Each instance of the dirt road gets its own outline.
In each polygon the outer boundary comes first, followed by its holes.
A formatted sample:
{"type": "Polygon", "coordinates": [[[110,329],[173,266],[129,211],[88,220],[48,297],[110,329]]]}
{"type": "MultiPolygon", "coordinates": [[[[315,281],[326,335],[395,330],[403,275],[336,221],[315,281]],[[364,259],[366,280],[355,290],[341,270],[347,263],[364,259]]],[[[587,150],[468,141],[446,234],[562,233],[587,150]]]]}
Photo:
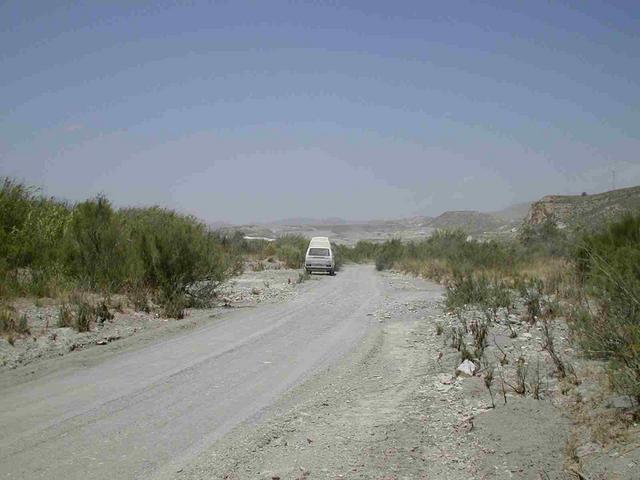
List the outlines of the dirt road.
{"type": "Polygon", "coordinates": [[[147,478],[161,469],[180,464],[212,443],[242,421],[256,417],[280,395],[315,372],[333,363],[362,339],[377,321],[367,314],[374,311],[383,299],[382,283],[371,266],[349,268],[336,277],[316,277],[305,285],[300,297],[284,304],[235,311],[209,326],[110,359],[87,368],[69,368],[30,382],[4,389],[0,402],[0,473],[3,478],[111,478],[147,478]]]}
{"type": "MultiPolygon", "coordinates": [[[[294,297],[277,304],[235,309],[217,319],[208,319],[209,311],[194,312],[191,321],[204,326],[163,339],[128,346],[72,353],[42,368],[27,367],[0,375],[0,478],[193,480],[200,479],[452,479],[571,478],[562,472],[569,420],[554,403],[513,394],[493,410],[482,377],[458,378],[453,375],[461,354],[451,347],[442,327],[449,329],[458,321],[442,311],[442,286],[393,272],[377,273],[372,266],[349,266],[336,277],[317,276],[299,286],[294,297]]],[[[511,347],[516,356],[538,344],[523,324],[511,347]]],[[[499,338],[506,338],[507,327],[497,325],[499,338]]]]}

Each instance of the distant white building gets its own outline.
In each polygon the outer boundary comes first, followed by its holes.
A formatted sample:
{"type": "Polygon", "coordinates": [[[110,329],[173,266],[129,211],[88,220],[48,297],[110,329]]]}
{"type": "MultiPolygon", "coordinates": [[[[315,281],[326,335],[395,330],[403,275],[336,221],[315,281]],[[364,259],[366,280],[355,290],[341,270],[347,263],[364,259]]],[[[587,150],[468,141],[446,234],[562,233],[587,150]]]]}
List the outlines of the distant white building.
{"type": "Polygon", "coordinates": [[[244,236],[243,239],[248,240],[260,240],[269,242],[273,242],[276,240],[274,239],[265,237],[253,236],[244,236]]]}

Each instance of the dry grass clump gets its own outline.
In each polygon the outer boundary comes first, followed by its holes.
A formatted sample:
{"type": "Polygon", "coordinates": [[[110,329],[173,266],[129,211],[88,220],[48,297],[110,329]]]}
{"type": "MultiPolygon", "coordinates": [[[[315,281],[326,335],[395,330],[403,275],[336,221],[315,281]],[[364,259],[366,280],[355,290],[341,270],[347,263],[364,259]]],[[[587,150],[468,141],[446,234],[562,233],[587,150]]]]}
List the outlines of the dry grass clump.
{"type": "Polygon", "coordinates": [[[600,399],[591,399],[587,401],[577,402],[573,408],[573,419],[575,427],[574,433],[583,439],[583,442],[593,442],[604,447],[616,444],[637,443],[640,427],[637,423],[640,419],[640,411],[636,409],[606,408],[600,399]]]}
{"type": "Polygon", "coordinates": [[[25,314],[19,315],[13,307],[4,303],[0,303],[0,335],[3,335],[9,343],[13,345],[17,336],[30,335],[30,330],[27,318],[25,314]]]}
{"type": "Polygon", "coordinates": [[[575,269],[570,259],[562,257],[534,257],[529,262],[525,262],[518,270],[519,277],[523,279],[540,279],[543,283],[544,289],[542,293],[551,294],[562,295],[571,285],[575,285],[575,269]]]}
{"type": "Polygon", "coordinates": [[[103,299],[94,303],[85,292],[74,291],[59,305],[57,326],[60,327],[72,328],[79,332],[86,332],[90,331],[93,324],[97,323],[101,324],[114,318],[109,306],[107,300],[103,299]]]}
{"type": "Polygon", "coordinates": [[[412,259],[404,259],[398,266],[400,270],[418,276],[439,282],[445,284],[452,280],[452,270],[446,261],[441,259],[426,259],[422,260],[412,259]]]}
{"type": "Polygon", "coordinates": [[[64,302],[59,307],[58,317],[58,321],[57,326],[63,328],[73,328],[74,324],[74,318],[72,310],[68,303],[64,302]]]}

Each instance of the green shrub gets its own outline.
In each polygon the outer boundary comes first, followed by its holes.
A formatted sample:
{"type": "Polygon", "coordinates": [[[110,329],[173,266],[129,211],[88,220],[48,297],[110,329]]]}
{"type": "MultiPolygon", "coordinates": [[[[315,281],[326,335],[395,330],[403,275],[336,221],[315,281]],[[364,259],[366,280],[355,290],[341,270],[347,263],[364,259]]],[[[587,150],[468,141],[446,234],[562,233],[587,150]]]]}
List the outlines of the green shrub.
{"type": "Polygon", "coordinates": [[[285,235],[278,238],[275,243],[275,253],[278,259],[284,262],[287,268],[302,268],[304,264],[306,251],[309,243],[308,239],[300,235],[285,235]]]}
{"type": "MultiPolygon", "coordinates": [[[[221,281],[242,268],[242,250],[274,249],[274,246],[246,242],[240,234],[227,238],[213,233],[202,223],[192,217],[157,208],[115,210],[103,195],[71,206],[62,202],[40,196],[36,190],[7,178],[0,182],[0,299],[17,295],[54,296],[77,289],[104,292],[143,292],[146,299],[135,304],[148,311],[148,297],[153,295],[161,302],[179,297],[188,303],[205,304],[221,281]]],[[[63,305],[62,324],[71,327],[63,305]]]]}
{"type": "Polygon", "coordinates": [[[110,203],[105,197],[100,196],[95,199],[82,202],[75,206],[65,233],[64,242],[64,259],[69,272],[74,278],[78,279],[82,287],[110,291],[117,291],[123,286],[127,278],[126,261],[127,238],[124,234],[122,227],[110,203]]]}
{"type": "Polygon", "coordinates": [[[559,229],[555,221],[552,217],[548,217],[542,224],[535,226],[524,224],[519,233],[519,238],[522,244],[527,247],[531,254],[550,256],[566,256],[569,252],[569,240],[568,236],[563,230],[559,229]]]}
{"type": "Polygon", "coordinates": [[[539,279],[531,279],[522,283],[520,287],[520,294],[524,301],[526,309],[527,320],[531,323],[534,323],[542,313],[542,293],[544,289],[543,281],[539,279]]]}
{"type": "Polygon", "coordinates": [[[30,329],[28,325],[28,321],[27,317],[25,313],[23,313],[20,317],[17,324],[15,329],[16,333],[29,335],[30,333],[30,329]]]}
{"type": "Polygon", "coordinates": [[[572,316],[571,325],[585,352],[590,356],[608,360],[610,369],[611,386],[618,391],[631,395],[640,401],[640,216],[627,216],[612,223],[604,230],[598,233],[585,235],[574,254],[581,281],[596,304],[596,313],[587,308],[577,309],[572,316]]]}
{"type": "Polygon", "coordinates": [[[376,268],[378,271],[385,270],[392,268],[395,263],[401,259],[405,252],[405,247],[399,239],[394,239],[384,242],[379,249],[375,261],[376,268]]]}
{"type": "Polygon", "coordinates": [[[0,297],[6,297],[19,294],[49,295],[55,290],[54,284],[63,277],[60,246],[62,237],[70,215],[70,208],[65,204],[51,199],[38,196],[36,190],[6,178],[0,181],[0,297]]]}
{"type": "Polygon", "coordinates": [[[206,226],[192,217],[181,215],[171,211],[155,207],[143,209],[132,209],[123,213],[125,227],[131,238],[132,249],[131,280],[134,290],[148,287],[159,292],[159,301],[169,301],[178,296],[185,296],[189,287],[197,282],[205,282],[216,286],[225,278],[232,266],[222,248],[216,235],[208,231],[206,226]]]}
{"type": "Polygon", "coordinates": [[[491,286],[486,276],[482,275],[475,276],[472,272],[462,272],[455,269],[452,280],[446,287],[445,303],[447,307],[452,310],[464,307],[468,305],[481,305],[489,302],[491,291],[491,286]]]}
{"type": "Polygon", "coordinates": [[[506,282],[496,279],[489,284],[488,291],[481,304],[487,313],[487,318],[489,313],[495,322],[497,320],[499,308],[505,308],[508,310],[513,306],[513,296],[511,290],[505,283],[506,282]]]}
{"type": "Polygon", "coordinates": [[[94,308],[84,299],[81,299],[76,301],[76,318],[75,327],[78,332],[86,332],[90,331],[91,322],[96,319],[96,313],[94,308]]]}
{"type": "Polygon", "coordinates": [[[474,240],[467,240],[467,234],[461,231],[436,231],[433,235],[423,240],[404,243],[396,239],[385,242],[379,246],[366,245],[367,249],[375,251],[376,267],[380,270],[388,269],[395,265],[407,266],[415,262],[426,265],[435,261],[443,262],[451,272],[455,270],[469,271],[476,270],[497,270],[510,273],[525,257],[521,247],[514,243],[501,243],[493,241],[485,242],[474,240]]]}
{"type": "Polygon", "coordinates": [[[346,262],[362,263],[375,260],[381,248],[381,244],[376,243],[369,241],[358,241],[355,246],[351,247],[340,244],[333,246],[342,265],[346,262]]]}
{"type": "Polygon", "coordinates": [[[82,293],[75,292],[71,294],[68,304],[66,301],[61,304],[59,308],[58,321],[57,326],[60,327],[74,328],[77,332],[86,332],[90,331],[91,323],[98,319],[100,309],[93,306],[82,293]]]}
{"type": "Polygon", "coordinates": [[[162,299],[163,311],[164,316],[169,317],[167,318],[183,319],[185,314],[185,310],[187,303],[185,296],[178,293],[174,293],[171,297],[167,297],[162,299]]]}
{"type": "Polygon", "coordinates": [[[34,190],[7,178],[3,178],[0,187],[0,255],[6,264],[6,267],[13,267],[20,266],[22,253],[20,245],[16,238],[16,232],[21,232],[25,222],[29,217],[34,199],[34,190]]]}

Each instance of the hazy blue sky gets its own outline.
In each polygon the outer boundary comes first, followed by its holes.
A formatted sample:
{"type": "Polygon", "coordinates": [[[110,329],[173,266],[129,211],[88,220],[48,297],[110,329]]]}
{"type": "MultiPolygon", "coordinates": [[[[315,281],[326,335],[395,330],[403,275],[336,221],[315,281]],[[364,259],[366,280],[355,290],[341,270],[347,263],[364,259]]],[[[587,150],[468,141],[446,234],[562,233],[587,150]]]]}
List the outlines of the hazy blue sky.
{"type": "Polygon", "coordinates": [[[450,209],[494,209],[547,194],[607,190],[616,170],[616,187],[640,184],[640,8],[637,1],[606,3],[584,2],[440,2],[418,1],[286,2],[272,1],[187,2],[75,1],[0,1],[0,175],[11,175],[42,187],[46,193],[74,200],[105,192],[117,205],[159,204],[190,212],[210,221],[246,222],[296,216],[364,219],[438,213],[450,209]]]}

